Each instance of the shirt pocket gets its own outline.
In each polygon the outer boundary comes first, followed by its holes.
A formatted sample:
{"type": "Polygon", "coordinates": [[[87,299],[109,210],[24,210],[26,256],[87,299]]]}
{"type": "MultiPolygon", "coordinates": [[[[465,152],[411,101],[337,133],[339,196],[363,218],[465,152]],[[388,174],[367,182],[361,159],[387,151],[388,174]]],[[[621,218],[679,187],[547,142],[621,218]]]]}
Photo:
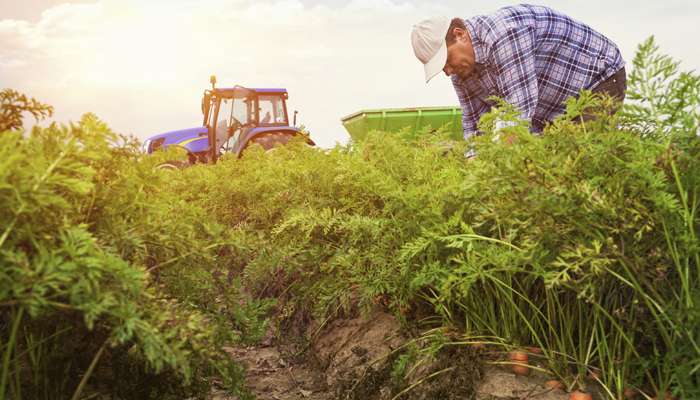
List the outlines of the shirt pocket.
{"type": "Polygon", "coordinates": [[[583,89],[591,89],[600,75],[605,72],[605,56],[602,54],[591,54],[582,52],[578,57],[578,61],[581,73],[576,77],[577,79],[576,86],[583,89]]]}

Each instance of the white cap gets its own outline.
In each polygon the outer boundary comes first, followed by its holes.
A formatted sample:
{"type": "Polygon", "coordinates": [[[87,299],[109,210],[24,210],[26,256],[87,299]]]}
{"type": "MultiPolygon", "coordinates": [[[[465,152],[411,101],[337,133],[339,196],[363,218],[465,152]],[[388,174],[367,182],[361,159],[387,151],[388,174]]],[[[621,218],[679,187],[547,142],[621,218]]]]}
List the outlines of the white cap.
{"type": "Polygon", "coordinates": [[[447,46],[445,38],[452,20],[446,17],[436,17],[422,21],[414,26],[412,31],[411,38],[413,49],[416,56],[424,65],[426,83],[432,78],[444,69],[447,59],[447,46]]]}

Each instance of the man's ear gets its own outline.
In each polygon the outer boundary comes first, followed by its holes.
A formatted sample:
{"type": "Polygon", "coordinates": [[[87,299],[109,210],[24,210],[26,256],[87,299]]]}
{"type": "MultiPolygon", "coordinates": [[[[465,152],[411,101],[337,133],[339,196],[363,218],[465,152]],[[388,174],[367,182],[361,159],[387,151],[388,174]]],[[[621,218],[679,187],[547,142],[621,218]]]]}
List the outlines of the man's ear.
{"type": "Polygon", "coordinates": [[[456,40],[461,41],[463,41],[467,36],[466,30],[458,27],[454,27],[456,28],[453,28],[453,34],[456,40]]]}

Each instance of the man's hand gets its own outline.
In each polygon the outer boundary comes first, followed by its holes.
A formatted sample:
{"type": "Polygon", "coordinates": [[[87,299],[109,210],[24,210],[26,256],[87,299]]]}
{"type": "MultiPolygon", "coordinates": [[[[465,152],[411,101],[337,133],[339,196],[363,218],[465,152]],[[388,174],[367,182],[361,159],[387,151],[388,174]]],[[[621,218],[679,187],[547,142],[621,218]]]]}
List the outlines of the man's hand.
{"type": "Polygon", "coordinates": [[[517,137],[515,134],[509,133],[505,133],[507,134],[502,135],[502,140],[505,144],[510,145],[512,145],[517,142],[517,137]]]}
{"type": "Polygon", "coordinates": [[[517,136],[508,126],[503,128],[499,129],[493,138],[493,142],[499,142],[503,143],[507,145],[512,145],[517,142],[517,136]]]}

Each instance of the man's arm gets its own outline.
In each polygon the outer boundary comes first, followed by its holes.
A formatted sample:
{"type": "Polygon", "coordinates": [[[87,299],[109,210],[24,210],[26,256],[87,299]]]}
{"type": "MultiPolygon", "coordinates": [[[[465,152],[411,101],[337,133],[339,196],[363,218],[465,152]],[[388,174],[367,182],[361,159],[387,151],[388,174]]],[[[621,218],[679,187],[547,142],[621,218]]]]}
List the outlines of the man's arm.
{"type": "Polygon", "coordinates": [[[465,139],[469,139],[478,133],[477,124],[481,115],[489,110],[489,106],[478,98],[475,93],[468,92],[457,75],[453,74],[451,77],[452,83],[456,93],[462,109],[462,125],[465,139]]]}
{"type": "Polygon", "coordinates": [[[496,82],[498,89],[505,101],[514,106],[521,112],[521,118],[531,121],[534,114],[538,99],[538,86],[535,68],[535,27],[524,26],[507,30],[504,36],[495,43],[491,55],[493,63],[496,68],[496,82]]]}

